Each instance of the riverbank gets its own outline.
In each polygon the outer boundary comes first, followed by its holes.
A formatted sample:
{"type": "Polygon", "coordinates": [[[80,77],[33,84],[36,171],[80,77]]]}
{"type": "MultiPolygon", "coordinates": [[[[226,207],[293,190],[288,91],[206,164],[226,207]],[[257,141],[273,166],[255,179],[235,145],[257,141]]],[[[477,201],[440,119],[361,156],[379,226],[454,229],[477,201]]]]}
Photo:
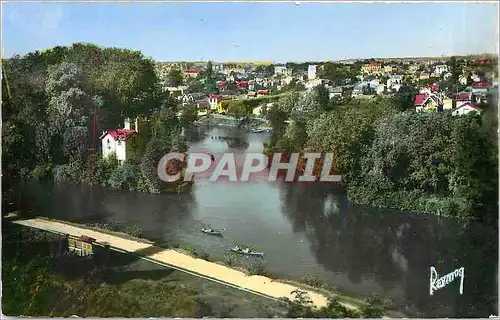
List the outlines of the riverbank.
{"type": "Polygon", "coordinates": [[[3,259],[2,264],[3,286],[3,313],[12,316],[54,316],[67,317],[73,315],[84,317],[217,317],[226,318],[235,317],[264,318],[286,315],[286,308],[280,303],[196,277],[140,259],[132,255],[111,251],[105,264],[74,256],[55,256],[53,248],[63,237],[53,233],[30,228],[4,221],[2,228],[2,245],[3,259]],[[30,293],[30,289],[38,286],[38,290],[30,293]]]}
{"type": "MultiPolygon", "coordinates": [[[[64,222],[42,218],[38,218],[19,222],[31,224],[33,220],[37,220],[36,226],[64,233],[70,231],[77,236],[83,234],[98,239],[102,235],[106,239],[106,235],[125,240],[133,241],[135,245],[129,249],[123,250],[157,262],[168,256],[173,258],[178,268],[217,280],[231,281],[230,285],[235,285],[238,289],[247,290],[253,293],[262,294],[273,299],[279,299],[283,297],[294,299],[295,295],[291,291],[298,290],[306,292],[317,307],[325,307],[328,303],[328,297],[336,297],[339,301],[341,306],[357,312],[372,304],[379,306],[384,304],[385,308],[389,307],[388,302],[376,299],[372,300],[366,300],[360,297],[348,296],[337,293],[334,288],[328,285],[318,277],[312,276],[305,276],[299,279],[294,279],[273,275],[268,272],[264,264],[258,262],[244,265],[235,262],[226,258],[220,261],[215,260],[206,252],[185,245],[160,243],[155,243],[149,240],[135,237],[129,234],[68,222],[64,222]],[[193,261],[194,269],[190,267],[193,261]]],[[[392,317],[401,317],[405,315],[395,311],[388,311],[387,314],[392,317]]],[[[127,241],[118,241],[123,244],[127,241]]]]}
{"type": "MultiPolygon", "coordinates": [[[[126,239],[117,236],[79,227],[72,226],[64,223],[41,219],[26,220],[14,221],[18,224],[39,229],[77,236],[84,235],[95,239],[101,243],[106,243],[115,248],[147,258],[151,260],[167,264],[173,267],[205,277],[220,281],[233,286],[277,299],[284,297],[293,299],[292,291],[299,289],[293,286],[276,282],[269,278],[260,276],[249,276],[240,271],[235,270],[225,266],[199,259],[190,256],[171,249],[164,249],[141,241],[126,239]]],[[[327,305],[327,297],[314,292],[308,292],[310,298],[317,307],[322,307],[327,305]]],[[[350,305],[345,305],[353,308],[357,307],[350,305]]]]}

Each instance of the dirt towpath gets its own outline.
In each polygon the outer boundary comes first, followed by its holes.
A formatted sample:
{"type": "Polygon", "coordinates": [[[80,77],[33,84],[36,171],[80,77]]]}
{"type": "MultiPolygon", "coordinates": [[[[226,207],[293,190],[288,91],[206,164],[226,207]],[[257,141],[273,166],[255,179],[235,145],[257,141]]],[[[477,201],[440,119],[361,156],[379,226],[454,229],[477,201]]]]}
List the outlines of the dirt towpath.
{"type": "MultiPolygon", "coordinates": [[[[250,276],[240,271],[219,264],[196,258],[190,256],[171,249],[163,249],[144,242],[126,239],[116,236],[97,231],[77,227],[64,223],[42,219],[30,219],[28,220],[19,220],[14,223],[26,226],[75,236],[79,236],[83,235],[94,238],[97,242],[110,244],[110,246],[124,251],[138,254],[145,258],[158,262],[182,269],[200,276],[205,277],[247,290],[254,293],[263,295],[274,298],[286,297],[293,299],[291,292],[300,288],[291,285],[279,282],[263,276],[250,276]]],[[[327,305],[327,297],[315,292],[299,289],[307,292],[316,307],[321,307],[327,305]]],[[[347,303],[342,303],[349,308],[356,308],[355,306],[347,303]]]]}

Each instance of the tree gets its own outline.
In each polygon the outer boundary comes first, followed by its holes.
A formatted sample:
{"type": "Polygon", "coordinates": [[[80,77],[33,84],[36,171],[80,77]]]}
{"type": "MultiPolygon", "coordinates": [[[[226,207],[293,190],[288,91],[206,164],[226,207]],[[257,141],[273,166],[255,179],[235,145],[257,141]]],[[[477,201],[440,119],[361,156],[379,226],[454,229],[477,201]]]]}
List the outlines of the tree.
{"type": "Polygon", "coordinates": [[[400,112],[401,111],[414,110],[414,99],[417,94],[418,94],[418,90],[414,87],[412,86],[404,85],[400,87],[399,91],[397,91],[393,98],[394,102],[400,112]]]}
{"type": "Polygon", "coordinates": [[[243,117],[249,113],[247,107],[243,101],[239,100],[231,100],[233,101],[229,101],[227,108],[227,114],[231,116],[233,116],[237,119],[239,119],[243,117]]]}
{"type": "Polygon", "coordinates": [[[198,112],[197,108],[193,107],[184,107],[181,114],[180,121],[182,127],[187,128],[191,127],[198,118],[198,112]]]}
{"type": "Polygon", "coordinates": [[[46,91],[49,98],[49,108],[48,113],[51,120],[51,129],[58,130],[63,130],[69,127],[86,125],[91,108],[90,109],[91,102],[90,98],[85,91],[84,82],[85,84],[83,70],[74,64],[65,62],[50,68],[46,87],[46,91]]]}
{"type": "Polygon", "coordinates": [[[182,71],[174,68],[170,70],[167,77],[167,80],[170,85],[174,87],[180,86],[184,83],[182,71]]]}

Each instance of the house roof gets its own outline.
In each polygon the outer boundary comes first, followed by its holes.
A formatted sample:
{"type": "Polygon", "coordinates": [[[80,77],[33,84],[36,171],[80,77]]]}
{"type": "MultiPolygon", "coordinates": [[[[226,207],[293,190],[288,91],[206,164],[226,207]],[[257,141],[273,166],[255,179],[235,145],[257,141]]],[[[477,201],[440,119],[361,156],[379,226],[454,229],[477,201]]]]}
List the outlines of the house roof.
{"type": "Polygon", "coordinates": [[[456,109],[454,110],[457,110],[465,107],[469,107],[479,111],[482,111],[483,109],[477,105],[476,105],[469,101],[470,102],[467,102],[463,104],[459,107],[456,109]]]}
{"type": "Polygon", "coordinates": [[[195,102],[200,106],[208,106],[209,104],[207,100],[199,100],[195,102]]]}
{"type": "Polygon", "coordinates": [[[417,94],[415,97],[414,101],[414,105],[419,106],[423,105],[428,99],[429,98],[429,94],[425,93],[421,94],[417,94]]]}
{"type": "Polygon", "coordinates": [[[210,99],[214,99],[218,100],[222,99],[222,95],[210,95],[210,99]]]}
{"type": "Polygon", "coordinates": [[[472,82],[472,87],[475,88],[487,88],[488,86],[488,82],[474,82],[473,84],[472,82]]]}
{"type": "Polygon", "coordinates": [[[185,70],[184,73],[199,73],[202,71],[198,69],[188,69],[190,70],[185,70]]]}
{"type": "Polygon", "coordinates": [[[379,62],[375,62],[373,63],[365,64],[365,67],[376,67],[381,66],[381,63],[379,62]]]}
{"type": "Polygon", "coordinates": [[[269,92],[269,90],[260,90],[259,89],[258,94],[268,94],[269,92]]]}
{"type": "Polygon", "coordinates": [[[455,100],[458,101],[470,101],[471,99],[471,94],[466,92],[461,92],[463,93],[460,93],[455,96],[455,100]]]}
{"type": "Polygon", "coordinates": [[[116,140],[120,139],[121,140],[126,140],[130,137],[136,133],[136,131],[135,130],[125,129],[117,129],[115,130],[108,130],[104,132],[100,139],[102,139],[107,135],[109,134],[110,135],[116,140]]]}

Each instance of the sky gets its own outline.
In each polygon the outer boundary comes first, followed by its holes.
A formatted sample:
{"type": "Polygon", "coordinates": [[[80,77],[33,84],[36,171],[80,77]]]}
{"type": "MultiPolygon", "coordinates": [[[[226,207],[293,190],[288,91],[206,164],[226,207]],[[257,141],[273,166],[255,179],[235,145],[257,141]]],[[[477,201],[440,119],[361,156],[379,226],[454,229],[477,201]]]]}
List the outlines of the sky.
{"type": "Polygon", "coordinates": [[[498,53],[498,8],[496,4],[478,3],[299,3],[175,3],[62,3],[46,2],[30,3],[10,2],[2,4],[2,36],[3,56],[9,57],[15,54],[24,54],[36,50],[44,50],[57,45],[70,45],[76,42],[88,42],[108,47],[126,48],[140,51],[145,55],[159,61],[190,61],[194,60],[231,61],[318,61],[360,58],[455,55],[475,53],[498,53]]]}

